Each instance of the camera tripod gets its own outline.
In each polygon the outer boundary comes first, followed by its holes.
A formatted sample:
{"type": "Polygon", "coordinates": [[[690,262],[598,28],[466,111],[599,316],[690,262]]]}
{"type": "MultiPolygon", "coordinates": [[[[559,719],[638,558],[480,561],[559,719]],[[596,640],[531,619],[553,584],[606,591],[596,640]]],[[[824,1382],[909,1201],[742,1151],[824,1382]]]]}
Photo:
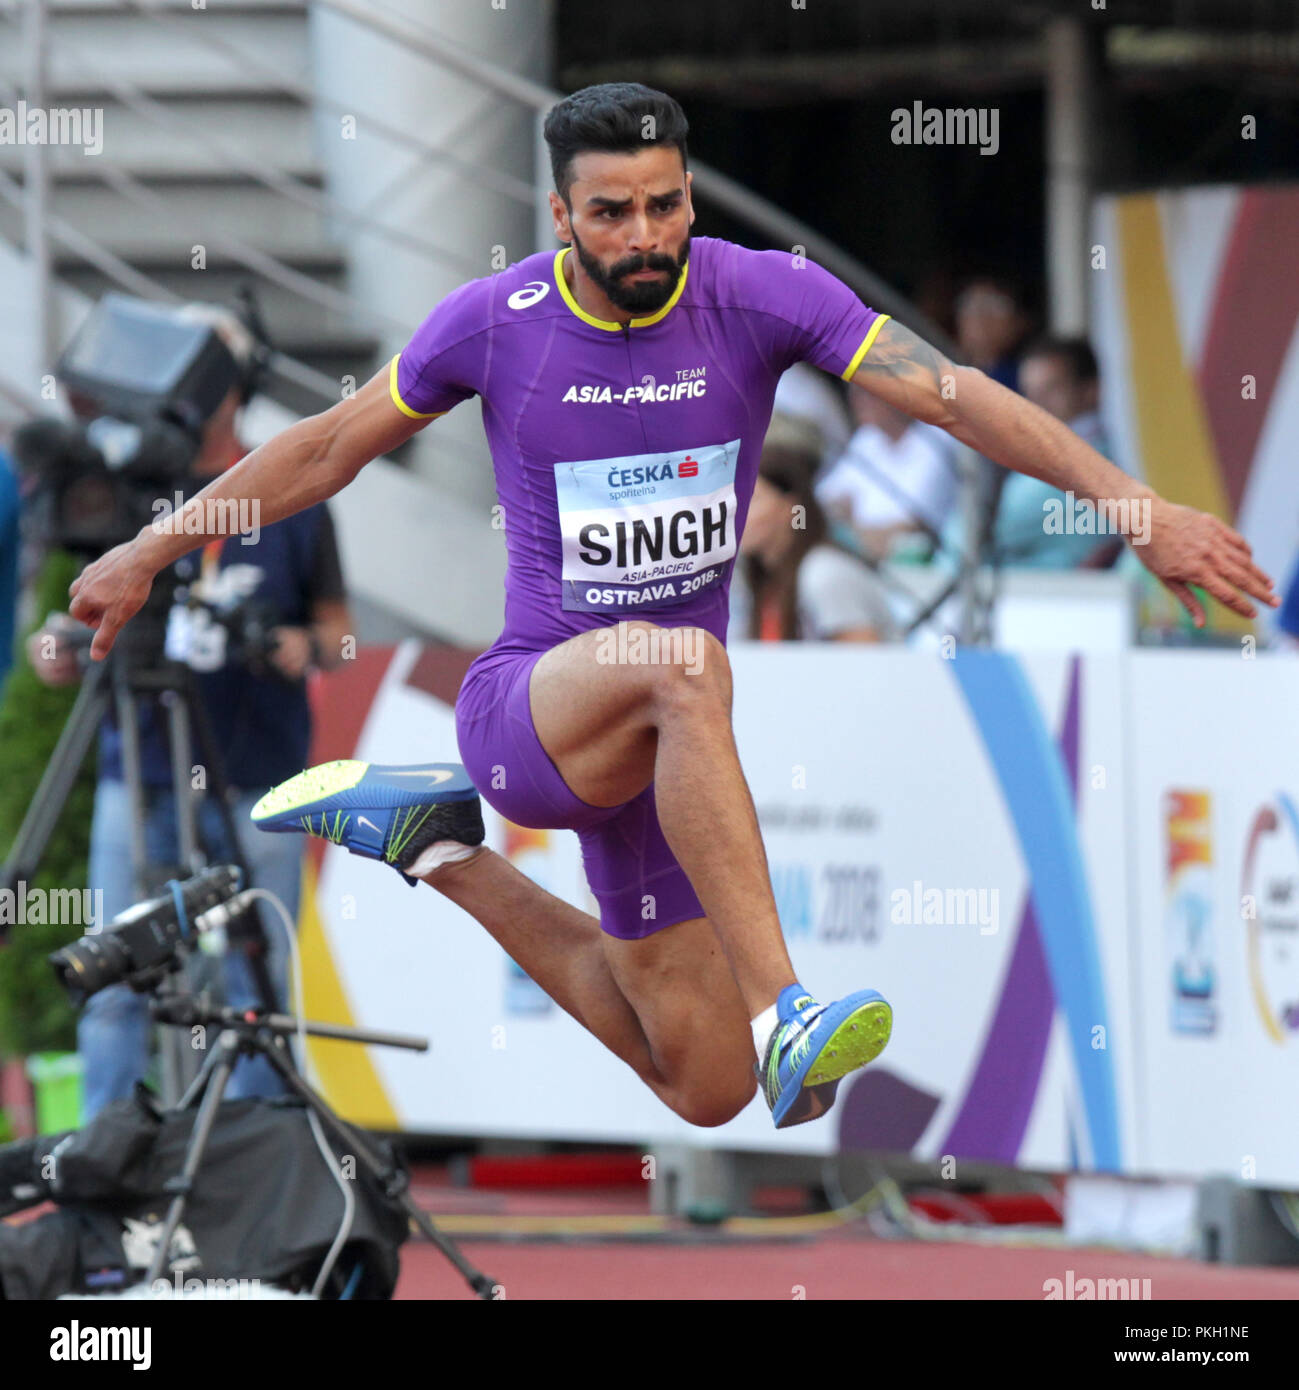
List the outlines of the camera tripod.
{"type": "MultiPolygon", "coordinates": [[[[0,875],[0,886],[9,889],[33,877],[103,720],[113,710],[122,739],[122,769],[131,805],[130,828],[133,901],[149,897],[168,878],[189,876],[205,866],[196,823],[198,794],[189,777],[197,737],[210,792],[216,799],[230,853],[227,857],[241,869],[245,884],[252,883],[230,809],[224,768],[191,669],[164,657],[165,629],[178,581],[174,573],[161,574],[140,615],[121,632],[109,657],[86,670],[80,691],[0,875]],[[165,706],[180,865],[150,867],[145,836],[145,790],[142,773],[139,726],[142,697],[157,696],[165,706]]],[[[247,954],[258,994],[266,1008],[275,1007],[275,995],[265,957],[265,937],[255,903],[230,937],[247,954]]],[[[162,1094],[168,1104],[176,1099],[195,1071],[192,1052],[179,1046],[162,1049],[162,1094]]]]}
{"type": "Polygon", "coordinates": [[[425,1038],[299,1020],[289,1015],[213,1007],[203,1000],[187,994],[156,998],[151,1009],[155,1019],[175,1028],[220,1027],[219,1037],[183,1098],[171,1109],[177,1114],[198,1106],[181,1172],[164,1185],[172,1199],[146,1278],[151,1288],[166,1267],[172,1242],[200,1168],[229,1078],[239,1054],[263,1056],[336,1140],[344,1142],[347,1152],[356,1155],[387,1197],[397,1202],[426,1237],[440,1250],[482,1300],[492,1300],[496,1283],[468,1262],[452,1241],[443,1236],[410,1194],[408,1177],[373,1149],[356,1128],[341,1119],[292,1067],[284,1040],[299,1031],[316,1036],[422,1051],[429,1047],[425,1038]]]}

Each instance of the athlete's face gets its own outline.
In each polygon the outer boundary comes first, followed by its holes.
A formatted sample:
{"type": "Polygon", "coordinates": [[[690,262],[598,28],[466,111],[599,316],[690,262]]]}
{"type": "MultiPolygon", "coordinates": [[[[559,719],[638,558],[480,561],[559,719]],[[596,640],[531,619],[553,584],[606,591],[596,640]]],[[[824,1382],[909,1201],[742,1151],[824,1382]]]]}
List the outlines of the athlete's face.
{"type": "Polygon", "coordinates": [[[685,173],[680,153],[674,146],[651,146],[631,154],[582,153],[574,158],[568,208],[556,194],[551,195],[557,236],[572,243],[581,266],[594,285],[618,309],[638,315],[652,314],[662,307],[673,294],[688,257],[693,210],[690,203],[691,174],[685,173]]]}

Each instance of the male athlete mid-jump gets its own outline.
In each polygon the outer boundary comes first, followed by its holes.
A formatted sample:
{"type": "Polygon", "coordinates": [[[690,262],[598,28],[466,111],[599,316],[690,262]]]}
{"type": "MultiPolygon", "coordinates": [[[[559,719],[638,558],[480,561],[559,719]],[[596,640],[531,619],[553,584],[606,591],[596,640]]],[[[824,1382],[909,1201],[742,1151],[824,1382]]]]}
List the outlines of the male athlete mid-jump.
{"type": "MultiPolygon", "coordinates": [[[[280,433],[192,499],[259,498],[264,526],[335,494],[373,460],[474,394],[481,396],[508,546],[504,631],[470,667],[455,705],[460,764],[381,768],[351,761],[314,768],[267,794],[253,816],[265,829],[308,830],[426,881],[476,918],[540,987],[630,1066],[672,1110],[701,1127],[726,1123],[751,1101],[757,1076],[778,1128],[825,1114],[841,1077],[873,1059],[888,1041],[892,1013],[873,989],[822,1006],[800,987],[781,932],[758,823],[733,740],[726,635],[729,582],[780,375],[796,361],[810,361],[1014,469],[1093,500],[1112,499],[1150,508],[1139,557],[1203,623],[1192,583],[1243,616],[1277,599],[1242,537],[1216,518],[1163,500],[1100,456],[1057,420],[973,369],[956,366],[897,322],[866,308],[846,285],[804,258],[689,235],[693,217],[684,114],[672,98],[635,84],[585,88],[553,107],[545,126],[557,192],[549,196],[561,252],[537,254],[457,290],[435,308],[400,354],[353,397],[280,433]],[[599,920],[544,891],[484,846],[478,792],[516,824],[577,830],[599,920]],[[655,637],[659,661],[608,661],[612,624],[655,637]],[[692,642],[661,640],[678,627],[692,642]]],[[[72,615],[97,629],[91,655],[102,660],[164,566],[205,542],[201,529],[142,533],[88,567],[72,587],[72,615]]]]}

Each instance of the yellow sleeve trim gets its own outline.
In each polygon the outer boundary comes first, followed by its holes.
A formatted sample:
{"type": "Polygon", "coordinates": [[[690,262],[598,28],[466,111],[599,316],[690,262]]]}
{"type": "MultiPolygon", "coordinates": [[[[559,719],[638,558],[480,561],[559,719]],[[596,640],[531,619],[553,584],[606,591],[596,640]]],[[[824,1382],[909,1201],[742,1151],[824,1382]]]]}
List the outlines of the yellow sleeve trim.
{"type": "Polygon", "coordinates": [[[412,409],[402,400],[398,387],[398,364],[400,357],[400,352],[393,357],[390,366],[389,379],[390,395],[393,402],[402,413],[413,419],[433,419],[447,412],[422,413],[412,409]]]}
{"type": "Polygon", "coordinates": [[[848,366],[842,374],[841,379],[849,382],[869,350],[883,325],[890,319],[891,315],[886,314],[878,317],[872,325],[865,338],[851,360],[848,366]]]}

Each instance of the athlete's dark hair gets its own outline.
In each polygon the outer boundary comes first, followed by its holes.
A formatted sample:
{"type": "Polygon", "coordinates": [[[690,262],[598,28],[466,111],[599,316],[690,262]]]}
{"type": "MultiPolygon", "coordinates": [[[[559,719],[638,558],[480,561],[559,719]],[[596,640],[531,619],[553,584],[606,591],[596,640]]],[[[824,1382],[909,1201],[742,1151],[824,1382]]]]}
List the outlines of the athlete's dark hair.
{"type": "Polygon", "coordinates": [[[1099,373],[1096,356],[1088,341],[1081,337],[1044,336],[1032,341],[1022,354],[1021,362],[1037,357],[1056,357],[1065,362],[1075,383],[1080,385],[1089,384],[1098,380],[1099,373]]]}
{"type": "Polygon", "coordinates": [[[677,147],[686,166],[688,123],[681,106],[669,95],[637,83],[609,83],[585,87],[557,103],[547,114],[543,132],[549,148],[555,187],[567,207],[572,181],[571,167],[574,157],[582,152],[631,153],[652,145],[671,145],[677,147]]]}

